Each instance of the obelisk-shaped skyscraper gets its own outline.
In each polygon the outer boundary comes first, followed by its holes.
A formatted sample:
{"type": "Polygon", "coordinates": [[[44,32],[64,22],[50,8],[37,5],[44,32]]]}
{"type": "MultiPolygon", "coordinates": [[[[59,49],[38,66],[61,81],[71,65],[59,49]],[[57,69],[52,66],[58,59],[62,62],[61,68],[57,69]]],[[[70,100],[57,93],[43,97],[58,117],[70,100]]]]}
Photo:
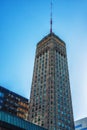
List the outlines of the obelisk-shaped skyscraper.
{"type": "Polygon", "coordinates": [[[68,67],[66,50],[66,46],[64,42],[57,36],[52,32],[52,0],[51,3],[51,10],[50,29],[50,34],[49,34],[46,36],[37,44],[36,53],[35,59],[33,76],[32,83],[30,98],[29,120],[30,121],[47,129],[50,130],[74,130],[73,112],[72,108],[72,104],[71,95],[69,78],[68,67]]]}
{"type": "Polygon", "coordinates": [[[37,44],[35,60],[34,67],[32,83],[30,98],[30,102],[29,121],[44,127],[48,129],[49,130],[74,130],[73,112],[72,108],[72,104],[70,86],[69,77],[67,60],[66,47],[65,43],[57,36],[51,31],[50,34],[49,34],[45,37],[37,44]]]}

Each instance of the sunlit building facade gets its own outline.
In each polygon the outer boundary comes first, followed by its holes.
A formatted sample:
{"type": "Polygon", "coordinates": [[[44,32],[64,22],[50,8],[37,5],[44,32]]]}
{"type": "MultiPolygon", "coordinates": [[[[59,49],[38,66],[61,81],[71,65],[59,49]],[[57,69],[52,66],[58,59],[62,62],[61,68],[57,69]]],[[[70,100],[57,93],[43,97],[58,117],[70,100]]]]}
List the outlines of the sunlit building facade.
{"type": "Polygon", "coordinates": [[[28,103],[28,99],[25,98],[7,89],[1,86],[0,87],[0,110],[2,110],[6,112],[11,113],[13,115],[15,115],[24,119],[27,119],[28,111],[28,105],[29,107],[28,103]]]}
{"type": "Polygon", "coordinates": [[[74,130],[73,112],[72,107],[71,93],[70,86],[69,77],[67,60],[66,47],[65,43],[57,36],[53,33],[52,32],[45,37],[37,44],[35,60],[34,67],[32,83],[30,98],[29,120],[31,122],[48,129],[49,130],[74,130]]]}

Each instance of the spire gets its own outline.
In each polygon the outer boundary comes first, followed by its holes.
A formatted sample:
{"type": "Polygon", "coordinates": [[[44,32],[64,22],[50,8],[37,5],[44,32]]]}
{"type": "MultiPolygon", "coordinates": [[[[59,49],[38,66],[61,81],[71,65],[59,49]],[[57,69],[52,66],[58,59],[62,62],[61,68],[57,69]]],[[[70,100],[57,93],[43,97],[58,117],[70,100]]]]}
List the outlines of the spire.
{"type": "Polygon", "coordinates": [[[51,9],[50,20],[50,33],[52,33],[52,0],[51,1],[51,9]]]}

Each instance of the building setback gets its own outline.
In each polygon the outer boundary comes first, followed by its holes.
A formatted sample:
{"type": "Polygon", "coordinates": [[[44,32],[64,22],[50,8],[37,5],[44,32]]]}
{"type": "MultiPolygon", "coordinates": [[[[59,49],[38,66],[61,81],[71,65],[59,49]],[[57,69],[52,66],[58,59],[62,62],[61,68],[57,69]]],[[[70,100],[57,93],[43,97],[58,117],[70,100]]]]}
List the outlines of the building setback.
{"type": "Polygon", "coordinates": [[[80,119],[76,121],[75,122],[75,130],[87,130],[87,117],[85,118],[80,119]]]}
{"type": "Polygon", "coordinates": [[[0,87],[0,110],[3,110],[4,111],[12,114],[22,118],[25,119],[27,119],[28,111],[28,99],[25,98],[7,89],[1,86],[0,87]]]}
{"type": "Polygon", "coordinates": [[[57,36],[53,33],[52,32],[45,37],[37,44],[35,60],[34,67],[32,83],[31,89],[30,100],[29,119],[29,121],[43,127],[48,129],[49,130],[74,130],[73,112],[72,108],[72,104],[70,86],[69,77],[67,60],[66,47],[65,43],[57,36]]]}

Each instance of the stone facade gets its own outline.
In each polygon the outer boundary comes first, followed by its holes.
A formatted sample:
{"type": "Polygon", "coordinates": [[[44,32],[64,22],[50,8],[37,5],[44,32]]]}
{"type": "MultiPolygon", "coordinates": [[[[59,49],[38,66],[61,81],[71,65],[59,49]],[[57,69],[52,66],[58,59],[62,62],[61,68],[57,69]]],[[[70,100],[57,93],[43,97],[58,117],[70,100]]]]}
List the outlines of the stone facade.
{"type": "Polygon", "coordinates": [[[30,99],[29,120],[31,122],[41,126],[50,130],[74,130],[74,126],[73,115],[72,106],[71,95],[69,79],[68,68],[67,60],[66,47],[65,43],[57,36],[53,33],[50,33],[45,37],[37,44],[35,60],[33,76],[32,83],[30,99]]]}

